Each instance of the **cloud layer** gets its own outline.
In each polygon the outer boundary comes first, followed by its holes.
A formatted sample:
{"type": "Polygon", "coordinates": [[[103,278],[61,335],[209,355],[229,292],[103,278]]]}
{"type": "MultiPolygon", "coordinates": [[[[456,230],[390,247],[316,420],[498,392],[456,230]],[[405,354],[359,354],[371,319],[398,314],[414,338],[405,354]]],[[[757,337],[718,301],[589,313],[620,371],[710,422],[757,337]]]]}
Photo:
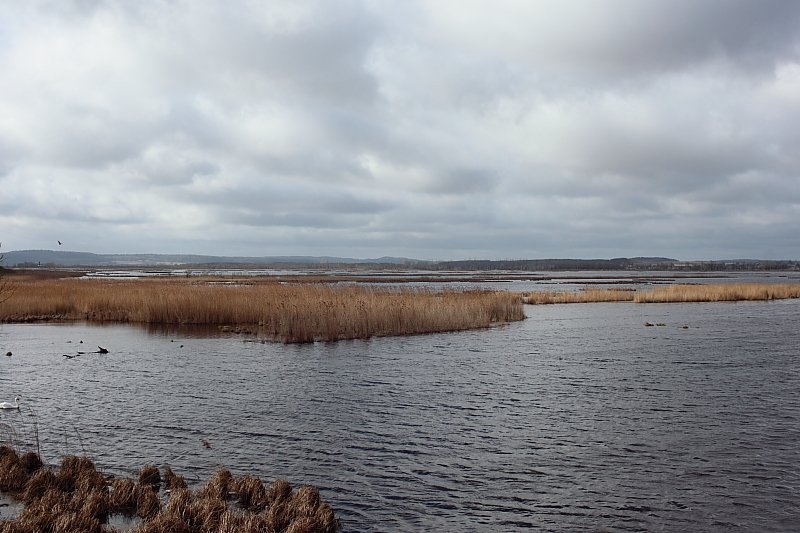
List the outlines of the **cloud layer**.
{"type": "Polygon", "coordinates": [[[355,257],[401,255],[425,259],[662,256],[685,259],[800,258],[800,4],[790,1],[536,1],[314,1],[229,2],[74,0],[15,2],[0,0],[0,240],[6,249],[53,248],[58,238],[73,250],[126,253],[150,252],[231,255],[333,255],[355,257]]]}

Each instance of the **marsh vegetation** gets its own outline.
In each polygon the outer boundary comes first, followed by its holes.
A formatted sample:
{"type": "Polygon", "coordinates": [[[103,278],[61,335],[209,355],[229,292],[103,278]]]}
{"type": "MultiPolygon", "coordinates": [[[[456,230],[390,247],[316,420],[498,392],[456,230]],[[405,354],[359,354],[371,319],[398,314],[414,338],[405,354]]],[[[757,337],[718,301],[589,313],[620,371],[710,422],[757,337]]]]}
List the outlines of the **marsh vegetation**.
{"type": "Polygon", "coordinates": [[[100,280],[86,279],[16,280],[13,294],[0,308],[0,322],[75,320],[152,324],[219,325],[285,342],[308,342],[466,330],[524,319],[520,295],[499,291],[470,291],[378,288],[360,285],[306,284],[287,284],[249,279],[229,280],[218,278],[188,278],[179,280],[171,279],[100,280]]]}
{"type": "Polygon", "coordinates": [[[0,446],[0,490],[14,495],[22,500],[24,507],[17,517],[0,521],[0,533],[110,533],[118,530],[106,524],[111,515],[134,516],[139,523],[129,530],[133,533],[334,533],[338,528],[338,523],[330,506],[320,500],[319,490],[305,485],[296,491],[284,480],[278,479],[267,489],[258,477],[246,475],[235,477],[226,469],[218,470],[196,494],[188,489],[185,482],[167,466],[162,477],[158,468],[147,465],[139,472],[138,480],[106,478],[87,457],[66,456],[55,469],[44,467],[37,453],[29,452],[20,455],[11,446],[0,446]],[[165,490],[160,497],[162,482],[165,490]]]}
{"type": "Polygon", "coordinates": [[[800,284],[733,283],[734,284],[680,285],[674,285],[663,287],[657,287],[649,291],[636,292],[634,301],[638,303],[690,302],[740,301],[771,300],[779,299],[800,298],[800,284]]]}
{"type": "Polygon", "coordinates": [[[534,305],[541,304],[606,302],[662,303],[675,302],[699,302],[765,300],[800,298],[800,284],[733,283],[732,283],[730,284],[701,284],[693,285],[679,284],[639,291],[631,289],[603,289],[589,288],[578,291],[552,292],[531,292],[523,295],[525,303],[534,305]]]}

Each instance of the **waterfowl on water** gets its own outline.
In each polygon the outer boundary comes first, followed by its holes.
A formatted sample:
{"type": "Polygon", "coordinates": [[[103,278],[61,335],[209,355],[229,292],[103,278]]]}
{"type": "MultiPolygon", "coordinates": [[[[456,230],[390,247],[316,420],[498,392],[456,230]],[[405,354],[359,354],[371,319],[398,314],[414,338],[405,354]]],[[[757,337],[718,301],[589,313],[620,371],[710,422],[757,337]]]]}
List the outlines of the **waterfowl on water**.
{"type": "Polygon", "coordinates": [[[4,402],[0,403],[0,409],[19,409],[19,398],[17,397],[16,396],[15,401],[17,403],[13,404],[8,402],[4,402]]]}
{"type": "Polygon", "coordinates": [[[108,354],[109,352],[108,350],[102,347],[98,346],[98,350],[97,353],[104,354],[108,354]]]}

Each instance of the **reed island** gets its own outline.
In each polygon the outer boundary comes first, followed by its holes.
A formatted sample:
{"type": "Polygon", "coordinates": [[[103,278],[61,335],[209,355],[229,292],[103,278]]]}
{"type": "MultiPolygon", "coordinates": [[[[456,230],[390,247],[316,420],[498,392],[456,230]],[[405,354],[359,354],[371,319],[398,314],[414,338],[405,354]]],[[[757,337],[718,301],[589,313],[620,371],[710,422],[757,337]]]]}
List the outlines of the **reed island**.
{"type": "Polygon", "coordinates": [[[501,291],[469,290],[430,290],[423,288],[378,287],[369,285],[318,283],[286,283],[267,278],[224,278],[220,277],[119,279],[37,279],[18,276],[13,281],[13,290],[0,307],[0,322],[67,321],[113,322],[138,324],[211,325],[241,333],[254,334],[285,343],[296,343],[431,333],[473,329],[522,320],[524,316],[522,295],[501,291]]]}
{"type": "Polygon", "coordinates": [[[607,289],[587,288],[579,291],[553,292],[530,292],[523,295],[525,304],[544,304],[609,302],[660,303],[744,301],[768,300],[800,298],[800,283],[786,284],[746,283],[731,283],[729,284],[678,284],[653,288],[649,290],[621,289],[615,288],[607,289]]]}

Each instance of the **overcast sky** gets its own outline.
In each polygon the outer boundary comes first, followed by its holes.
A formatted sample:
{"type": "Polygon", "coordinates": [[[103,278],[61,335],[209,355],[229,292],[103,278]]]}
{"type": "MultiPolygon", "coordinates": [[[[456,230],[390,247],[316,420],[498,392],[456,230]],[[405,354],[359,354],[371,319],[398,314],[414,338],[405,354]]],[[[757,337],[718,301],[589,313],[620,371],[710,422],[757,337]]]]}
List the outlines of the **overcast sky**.
{"type": "Polygon", "coordinates": [[[366,258],[388,255],[427,259],[665,256],[680,259],[800,259],[800,1],[674,0],[659,1],[411,0],[386,1],[0,0],[0,240],[3,251],[43,248],[108,253],[194,253],[224,255],[327,255],[366,258]]]}

